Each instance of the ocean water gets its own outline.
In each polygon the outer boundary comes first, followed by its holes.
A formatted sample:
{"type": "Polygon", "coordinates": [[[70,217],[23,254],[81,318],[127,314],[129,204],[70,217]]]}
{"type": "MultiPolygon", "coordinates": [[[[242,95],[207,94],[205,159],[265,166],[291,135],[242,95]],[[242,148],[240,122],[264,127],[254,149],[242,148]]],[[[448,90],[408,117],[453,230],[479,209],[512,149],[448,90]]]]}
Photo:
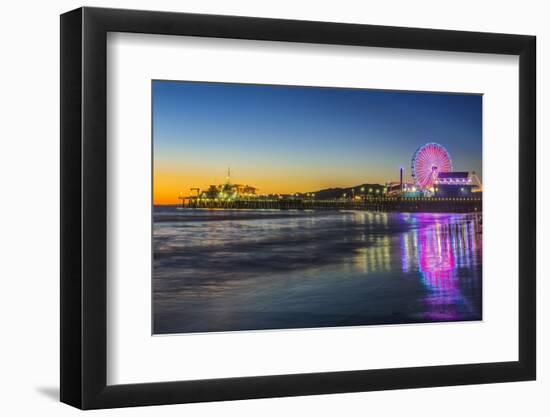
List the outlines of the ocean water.
{"type": "Polygon", "coordinates": [[[195,210],[172,207],[155,207],[153,233],[153,334],[300,328],[409,323],[482,320],[482,228],[478,214],[390,213],[350,211],[195,210]]]}

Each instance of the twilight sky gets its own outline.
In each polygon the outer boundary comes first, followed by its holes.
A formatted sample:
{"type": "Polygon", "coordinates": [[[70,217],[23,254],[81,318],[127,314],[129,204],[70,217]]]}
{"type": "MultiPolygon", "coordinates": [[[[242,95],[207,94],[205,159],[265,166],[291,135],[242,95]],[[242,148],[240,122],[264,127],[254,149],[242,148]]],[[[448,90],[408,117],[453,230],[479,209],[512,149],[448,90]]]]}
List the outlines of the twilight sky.
{"type": "Polygon", "coordinates": [[[243,183],[258,187],[260,193],[286,193],[314,191],[330,187],[346,187],[366,183],[383,183],[399,180],[399,167],[404,166],[406,179],[410,179],[410,164],[412,155],[419,146],[427,142],[436,142],[445,146],[450,153],[455,170],[475,171],[482,180],[482,97],[477,95],[405,92],[375,90],[186,82],[153,81],[154,204],[175,204],[180,191],[186,196],[193,187],[204,189],[211,184],[223,183],[230,165],[232,183],[243,183]]]}

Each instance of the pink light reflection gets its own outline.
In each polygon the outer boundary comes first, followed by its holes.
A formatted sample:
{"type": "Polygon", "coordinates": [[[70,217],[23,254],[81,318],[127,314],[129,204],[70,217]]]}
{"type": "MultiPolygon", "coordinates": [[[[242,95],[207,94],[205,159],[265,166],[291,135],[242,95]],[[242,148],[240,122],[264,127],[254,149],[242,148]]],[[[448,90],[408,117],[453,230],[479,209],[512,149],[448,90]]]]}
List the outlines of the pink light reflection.
{"type": "Polygon", "coordinates": [[[456,231],[453,224],[445,223],[441,224],[436,220],[435,224],[421,229],[417,235],[418,243],[419,269],[421,273],[422,282],[430,291],[424,300],[428,308],[423,316],[431,320],[455,320],[460,319],[459,306],[464,304],[464,298],[460,291],[458,279],[456,272],[457,266],[454,241],[456,231]]]}

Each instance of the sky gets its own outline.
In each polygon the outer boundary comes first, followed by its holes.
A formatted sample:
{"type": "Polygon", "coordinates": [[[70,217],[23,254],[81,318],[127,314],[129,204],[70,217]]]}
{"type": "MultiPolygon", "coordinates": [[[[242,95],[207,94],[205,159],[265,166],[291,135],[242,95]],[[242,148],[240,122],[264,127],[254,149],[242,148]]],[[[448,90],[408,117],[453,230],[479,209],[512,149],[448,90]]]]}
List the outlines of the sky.
{"type": "Polygon", "coordinates": [[[209,185],[224,183],[230,166],[232,183],[246,184],[259,188],[258,193],[283,193],[310,192],[332,187],[348,187],[366,183],[384,183],[399,180],[399,167],[405,168],[405,179],[410,180],[411,157],[418,147],[428,142],[436,142],[444,146],[450,153],[455,171],[475,171],[482,181],[482,95],[355,89],[236,84],[154,80],[153,85],[153,141],[154,163],[153,199],[155,204],[177,204],[179,194],[190,195],[190,188],[206,189],[209,185]]]}

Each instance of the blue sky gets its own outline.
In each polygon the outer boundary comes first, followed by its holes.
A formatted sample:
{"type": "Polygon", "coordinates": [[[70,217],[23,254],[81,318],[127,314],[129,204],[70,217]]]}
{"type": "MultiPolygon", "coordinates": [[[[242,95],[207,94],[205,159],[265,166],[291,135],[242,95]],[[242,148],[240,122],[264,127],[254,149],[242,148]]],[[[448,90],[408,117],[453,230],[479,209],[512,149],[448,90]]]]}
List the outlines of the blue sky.
{"type": "Polygon", "coordinates": [[[186,193],[191,185],[203,188],[210,184],[223,181],[227,167],[231,166],[234,181],[258,186],[261,192],[285,192],[312,191],[329,186],[351,186],[368,182],[382,183],[398,179],[399,166],[403,166],[409,177],[411,156],[418,147],[427,142],[437,142],[445,146],[451,154],[455,170],[475,171],[481,179],[482,139],[482,96],[476,95],[331,88],[277,86],[215,83],[153,81],[153,131],[156,189],[169,193],[178,186],[186,193]]]}

